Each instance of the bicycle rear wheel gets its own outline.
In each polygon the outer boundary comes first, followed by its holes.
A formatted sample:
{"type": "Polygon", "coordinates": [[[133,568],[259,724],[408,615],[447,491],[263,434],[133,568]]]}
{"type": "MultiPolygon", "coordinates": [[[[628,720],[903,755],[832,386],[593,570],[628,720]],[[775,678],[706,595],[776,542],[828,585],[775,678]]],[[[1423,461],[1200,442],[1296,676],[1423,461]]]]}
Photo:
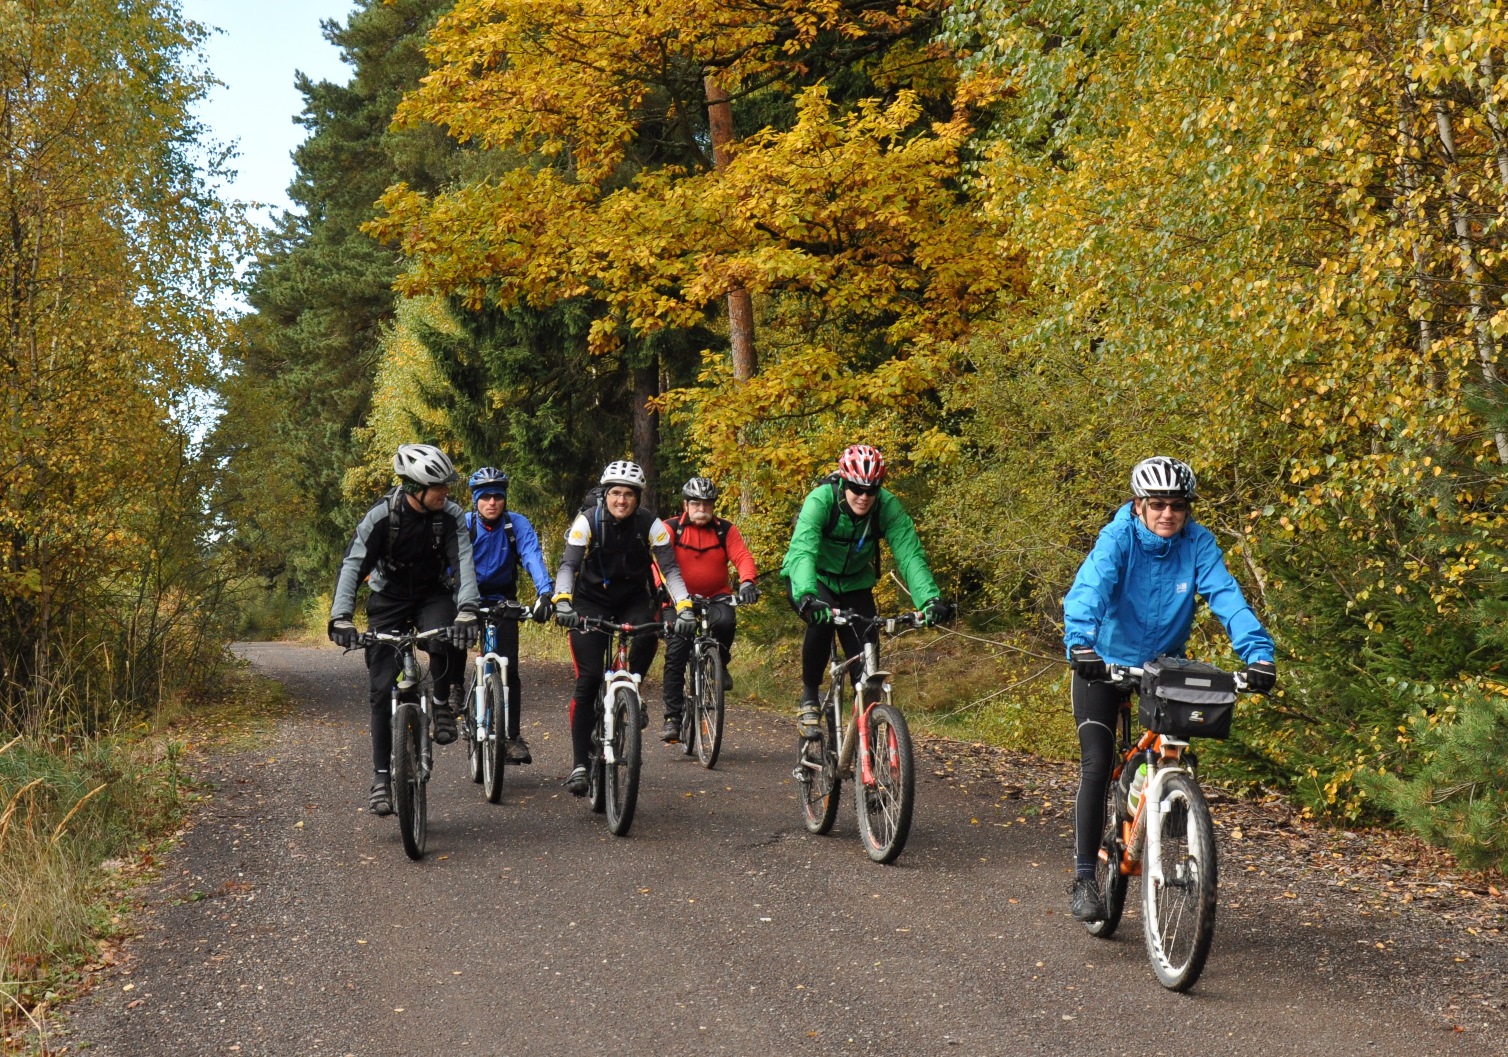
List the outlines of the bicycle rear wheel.
{"type": "Polygon", "coordinates": [[[822,719],[819,725],[819,737],[811,740],[803,739],[800,749],[798,765],[795,772],[805,825],[809,832],[820,835],[829,832],[836,818],[840,800],[841,785],[838,775],[838,739],[834,712],[838,702],[830,697],[822,702],[822,719]]]}
{"type": "Polygon", "coordinates": [[[1176,773],[1167,777],[1161,792],[1162,811],[1156,824],[1161,841],[1153,841],[1154,833],[1148,832],[1142,879],[1144,933],[1149,957],[1159,982],[1169,990],[1185,991],[1195,983],[1202,972],[1212,941],[1216,915],[1217,867],[1212,820],[1201,790],[1188,774],[1176,773]]]}
{"type": "Polygon", "coordinates": [[[636,693],[624,685],[615,691],[613,702],[614,713],[613,762],[606,765],[606,812],[609,829],[614,835],[625,836],[631,826],[635,811],[641,764],[642,739],[639,719],[641,703],[636,693]]]}
{"type": "Polygon", "coordinates": [[[426,783],[422,771],[420,758],[423,717],[416,704],[404,702],[399,705],[394,716],[392,772],[393,791],[404,851],[411,860],[423,858],[427,833],[426,783]]]}
{"type": "Polygon", "coordinates": [[[872,784],[865,784],[860,773],[855,784],[855,801],[861,839],[870,858],[879,863],[889,863],[899,856],[908,838],[914,804],[914,769],[911,743],[905,718],[899,709],[888,703],[881,703],[870,709],[867,724],[867,748],[871,761],[872,784]]]}
{"type": "Polygon", "coordinates": [[[723,688],[724,669],[719,646],[710,643],[701,654],[698,665],[698,690],[694,703],[696,734],[696,750],[700,763],[710,770],[717,762],[723,735],[725,713],[725,694],[723,688]]]}
{"type": "Polygon", "coordinates": [[[481,751],[483,744],[483,732],[476,719],[475,695],[476,667],[468,655],[463,684],[462,700],[464,704],[462,715],[458,717],[461,729],[461,737],[465,739],[469,774],[472,782],[481,783],[484,779],[484,769],[481,751]]]}
{"type": "Polygon", "coordinates": [[[484,725],[479,732],[479,744],[483,768],[483,790],[487,800],[494,805],[502,800],[506,752],[506,732],[504,728],[505,697],[506,689],[495,668],[489,666],[484,682],[485,706],[484,725]]]}
{"type": "Polygon", "coordinates": [[[1122,822],[1120,791],[1117,780],[1113,778],[1106,785],[1104,820],[1099,853],[1095,869],[1095,878],[1101,892],[1106,909],[1106,915],[1103,919],[1083,922],[1090,935],[1100,938],[1108,938],[1114,934],[1123,914],[1129,879],[1120,869],[1122,854],[1121,826],[1122,822]]]}

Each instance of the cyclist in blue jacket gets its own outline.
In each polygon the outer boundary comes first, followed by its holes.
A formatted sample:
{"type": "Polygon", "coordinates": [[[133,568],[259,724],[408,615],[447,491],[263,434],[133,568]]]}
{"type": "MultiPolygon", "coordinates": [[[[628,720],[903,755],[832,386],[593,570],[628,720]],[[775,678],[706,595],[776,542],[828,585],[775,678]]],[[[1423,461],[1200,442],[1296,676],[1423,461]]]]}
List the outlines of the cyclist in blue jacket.
{"type": "Polygon", "coordinates": [[[1214,535],[1191,517],[1197,480],[1189,465],[1163,455],[1140,461],[1131,472],[1132,497],[1102,531],[1064,599],[1064,640],[1073,669],[1071,699],[1081,747],[1081,775],[1076,804],[1075,878],[1070,889],[1072,916],[1081,921],[1102,920],[1106,907],[1093,874],[1104,821],[1105,792],[1114,760],[1116,719],[1130,692],[1105,681],[1108,663],[1137,667],[1160,655],[1182,656],[1194,619],[1196,597],[1202,597],[1225,628],[1246,669],[1248,688],[1259,693],[1272,689],[1276,679],[1274,642],[1251,610],[1225,563],[1224,555],[1214,535]]]}
{"type": "MultiPolygon", "coordinates": [[[[468,481],[476,509],[465,516],[482,604],[489,606],[503,600],[518,602],[520,564],[527,571],[536,593],[531,616],[540,623],[550,615],[552,584],[537,535],[526,516],[506,510],[509,475],[495,468],[485,467],[473,472],[468,481]]],[[[520,733],[521,687],[518,665],[518,624],[514,619],[491,622],[496,629],[498,654],[507,659],[507,681],[510,702],[505,758],[508,763],[527,764],[533,761],[528,744],[520,733]]]]}

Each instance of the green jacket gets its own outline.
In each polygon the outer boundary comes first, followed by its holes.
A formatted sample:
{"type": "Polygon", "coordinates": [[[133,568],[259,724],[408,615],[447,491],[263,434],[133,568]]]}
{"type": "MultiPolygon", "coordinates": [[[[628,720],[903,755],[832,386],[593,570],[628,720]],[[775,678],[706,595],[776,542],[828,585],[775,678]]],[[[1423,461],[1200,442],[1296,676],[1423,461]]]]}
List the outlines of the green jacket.
{"type": "Polygon", "coordinates": [[[940,595],[912,521],[895,495],[882,488],[867,518],[856,518],[831,483],[823,483],[809,493],[802,506],[781,570],[795,600],[815,592],[819,581],[838,594],[870,588],[878,581],[876,554],[880,538],[885,538],[918,610],[940,595]],[[826,531],[835,503],[839,514],[831,532],[826,531]]]}

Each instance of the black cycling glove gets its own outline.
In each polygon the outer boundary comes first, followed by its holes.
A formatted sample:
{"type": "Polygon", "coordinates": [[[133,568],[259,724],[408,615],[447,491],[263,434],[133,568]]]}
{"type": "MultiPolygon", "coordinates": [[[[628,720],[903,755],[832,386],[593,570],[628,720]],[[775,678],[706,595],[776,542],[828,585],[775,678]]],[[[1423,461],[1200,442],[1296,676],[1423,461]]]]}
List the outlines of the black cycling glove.
{"type": "Polygon", "coordinates": [[[1268,661],[1258,661],[1248,666],[1245,671],[1245,679],[1248,690],[1255,693],[1266,694],[1274,688],[1276,680],[1276,668],[1274,662],[1268,661]]]}
{"type": "Polygon", "coordinates": [[[1085,680],[1102,680],[1107,677],[1108,671],[1105,661],[1094,649],[1088,646],[1074,646],[1070,651],[1071,662],[1076,673],[1085,680]]]}

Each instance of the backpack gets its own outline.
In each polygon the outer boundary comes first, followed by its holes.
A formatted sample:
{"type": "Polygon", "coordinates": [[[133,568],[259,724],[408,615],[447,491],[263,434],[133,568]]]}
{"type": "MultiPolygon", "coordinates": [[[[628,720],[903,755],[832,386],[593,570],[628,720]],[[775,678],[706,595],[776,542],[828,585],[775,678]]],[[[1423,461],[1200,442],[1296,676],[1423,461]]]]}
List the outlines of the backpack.
{"type": "MultiPolygon", "coordinates": [[[[518,572],[521,560],[514,527],[509,514],[505,509],[502,518],[502,526],[510,547],[510,581],[517,584],[518,572]]],[[[475,544],[478,530],[477,525],[478,516],[475,511],[468,511],[465,515],[466,522],[471,541],[475,544]]]]}
{"type": "Polygon", "coordinates": [[[713,516],[713,527],[718,541],[716,547],[699,548],[680,543],[680,534],[683,527],[683,515],[677,515],[663,522],[671,533],[673,545],[682,546],[689,550],[701,553],[721,548],[727,556],[727,542],[732,526],[730,521],[713,516]]]}
{"type": "MultiPolygon", "coordinates": [[[[387,493],[388,505],[388,521],[387,554],[383,559],[387,572],[391,575],[406,569],[411,563],[397,561],[393,556],[399,534],[399,518],[402,505],[406,500],[406,494],[401,486],[396,486],[387,493]]],[[[431,545],[435,553],[444,555],[444,520],[442,512],[426,513],[431,529],[431,545]]]]}
{"type": "MultiPolygon", "coordinates": [[[[843,486],[843,478],[838,472],[832,472],[823,477],[819,483],[826,483],[831,487],[833,494],[833,502],[830,508],[827,521],[822,530],[823,537],[829,537],[836,527],[840,518],[843,486]]],[[[867,536],[877,522],[880,504],[877,497],[869,512],[857,523],[865,525],[860,537],[867,536]]],[[[880,573],[880,556],[877,538],[872,560],[876,578],[880,573]]],[[[799,521],[799,510],[792,516],[791,525],[793,533],[799,521]]]]}
{"type": "MultiPolygon", "coordinates": [[[[604,583],[609,582],[605,565],[600,553],[602,520],[605,516],[605,501],[606,487],[600,484],[592,487],[585,494],[578,513],[587,519],[591,535],[584,561],[594,552],[598,552],[598,564],[604,583]]],[[[656,566],[649,542],[649,532],[656,517],[640,505],[635,508],[633,516],[636,530],[632,535],[649,558],[651,569],[656,566]]]]}

